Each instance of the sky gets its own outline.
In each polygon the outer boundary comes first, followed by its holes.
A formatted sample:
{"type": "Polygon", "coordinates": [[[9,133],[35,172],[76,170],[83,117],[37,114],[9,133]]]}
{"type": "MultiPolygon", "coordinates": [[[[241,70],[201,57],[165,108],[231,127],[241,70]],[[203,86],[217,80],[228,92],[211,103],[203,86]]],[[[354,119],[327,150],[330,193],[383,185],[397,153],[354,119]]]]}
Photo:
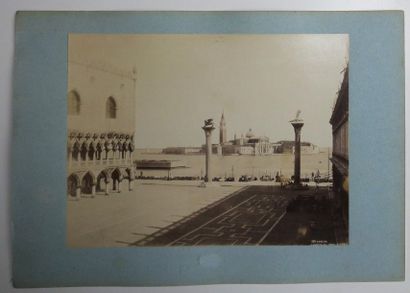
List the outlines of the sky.
{"type": "Polygon", "coordinates": [[[223,111],[225,117],[228,139],[232,139],[235,134],[239,137],[251,129],[256,136],[268,136],[272,142],[283,140],[294,140],[294,132],[289,120],[294,118],[298,109],[305,124],[302,130],[302,140],[311,142],[322,147],[331,146],[332,141],[331,128],[329,121],[334,103],[342,80],[342,71],[348,63],[349,39],[347,34],[271,35],[203,35],[199,34],[183,35],[154,35],[70,34],[69,42],[70,58],[86,62],[104,62],[116,68],[129,71],[135,67],[137,71],[136,93],[135,142],[137,148],[158,148],[170,146],[200,146],[206,141],[202,128],[205,119],[213,118],[217,127],[213,134],[212,142],[217,143],[219,138],[219,121],[223,111]]]}

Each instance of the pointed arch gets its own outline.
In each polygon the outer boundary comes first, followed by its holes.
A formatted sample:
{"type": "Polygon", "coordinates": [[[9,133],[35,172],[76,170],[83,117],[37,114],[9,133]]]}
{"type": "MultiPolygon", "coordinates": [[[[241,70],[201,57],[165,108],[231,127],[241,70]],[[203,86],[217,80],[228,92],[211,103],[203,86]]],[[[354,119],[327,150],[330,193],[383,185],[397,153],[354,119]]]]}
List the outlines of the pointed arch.
{"type": "Polygon", "coordinates": [[[103,146],[101,142],[97,142],[96,146],[96,150],[95,153],[96,159],[100,160],[101,158],[101,154],[103,150],[103,146]]]}
{"type": "Polygon", "coordinates": [[[127,142],[123,142],[122,144],[121,151],[121,155],[122,159],[125,159],[127,156],[128,149],[128,145],[127,142]]]}
{"type": "Polygon", "coordinates": [[[89,170],[91,171],[84,172],[82,176],[81,175],[81,180],[83,180],[85,176],[90,176],[91,179],[93,184],[95,184],[96,177],[94,173],[92,172],[94,171],[89,170]]]}
{"type": "Polygon", "coordinates": [[[95,158],[96,150],[95,144],[96,143],[92,142],[89,144],[88,151],[88,158],[89,160],[93,160],[95,158]]]}
{"type": "Polygon", "coordinates": [[[106,185],[109,184],[110,178],[110,176],[109,171],[105,170],[102,170],[98,175],[96,181],[96,188],[98,192],[104,191],[106,189],[106,185]]]}
{"type": "Polygon", "coordinates": [[[120,169],[116,168],[116,170],[115,168],[111,174],[112,184],[113,190],[118,191],[119,185],[122,180],[122,175],[120,169]]]}
{"type": "Polygon", "coordinates": [[[122,173],[120,169],[119,168],[115,168],[111,174],[111,178],[114,179],[118,180],[122,180],[122,173]]]}
{"type": "Polygon", "coordinates": [[[81,192],[84,194],[91,194],[93,193],[92,188],[95,184],[95,176],[91,171],[87,171],[82,177],[81,184],[81,192]]]}
{"type": "Polygon", "coordinates": [[[80,179],[78,175],[74,173],[72,173],[67,179],[67,192],[69,196],[75,197],[76,195],[76,190],[80,183],[80,179]]]}
{"type": "Polygon", "coordinates": [[[77,141],[73,144],[72,149],[72,156],[73,160],[78,161],[79,159],[81,149],[80,145],[78,141],[77,141]]]}
{"type": "Polygon", "coordinates": [[[88,146],[87,142],[83,142],[81,145],[80,150],[80,156],[81,160],[85,161],[86,160],[89,148],[89,144],[88,146]]]}

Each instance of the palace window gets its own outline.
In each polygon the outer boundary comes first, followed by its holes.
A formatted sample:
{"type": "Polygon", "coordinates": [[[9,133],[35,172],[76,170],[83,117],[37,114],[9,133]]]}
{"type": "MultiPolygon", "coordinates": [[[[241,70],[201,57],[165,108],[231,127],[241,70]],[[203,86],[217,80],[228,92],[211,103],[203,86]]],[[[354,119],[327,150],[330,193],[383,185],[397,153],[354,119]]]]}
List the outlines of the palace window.
{"type": "Polygon", "coordinates": [[[113,97],[109,97],[106,102],[106,118],[116,119],[116,114],[117,108],[116,103],[113,97]]]}
{"type": "Polygon", "coordinates": [[[80,109],[81,103],[79,94],[75,91],[73,90],[68,93],[68,102],[67,100],[68,106],[68,114],[71,115],[79,115],[80,113],[80,109]]]}

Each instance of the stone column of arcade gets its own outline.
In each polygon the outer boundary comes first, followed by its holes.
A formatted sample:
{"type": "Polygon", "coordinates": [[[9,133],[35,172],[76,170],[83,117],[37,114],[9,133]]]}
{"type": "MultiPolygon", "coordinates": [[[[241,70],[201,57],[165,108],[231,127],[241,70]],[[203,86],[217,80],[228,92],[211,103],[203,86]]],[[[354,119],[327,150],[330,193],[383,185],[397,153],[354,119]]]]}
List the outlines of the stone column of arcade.
{"type": "Polygon", "coordinates": [[[106,183],[105,186],[105,195],[109,195],[109,187],[111,183],[112,179],[107,179],[105,183],[106,183]]]}
{"type": "Polygon", "coordinates": [[[213,119],[209,119],[205,120],[204,125],[202,128],[204,130],[206,139],[206,164],[205,168],[206,172],[205,177],[205,182],[212,182],[211,165],[212,146],[212,142],[211,138],[212,132],[215,128],[215,127],[213,123],[213,119]]]}
{"type": "Polygon", "coordinates": [[[117,193],[121,193],[121,186],[122,178],[120,178],[117,183],[117,193]]]}
{"type": "Polygon", "coordinates": [[[299,109],[296,115],[296,118],[290,121],[294,129],[295,135],[295,146],[294,157],[295,155],[294,162],[294,182],[295,186],[299,186],[301,185],[300,180],[301,158],[301,130],[304,124],[303,120],[299,118],[299,116],[301,112],[299,109]]]}
{"type": "Polygon", "coordinates": [[[77,185],[76,190],[76,199],[79,200],[81,195],[81,186],[79,185],[77,185]]]}
{"type": "Polygon", "coordinates": [[[132,191],[134,186],[134,174],[133,169],[130,169],[129,180],[129,191],[132,191]]]}

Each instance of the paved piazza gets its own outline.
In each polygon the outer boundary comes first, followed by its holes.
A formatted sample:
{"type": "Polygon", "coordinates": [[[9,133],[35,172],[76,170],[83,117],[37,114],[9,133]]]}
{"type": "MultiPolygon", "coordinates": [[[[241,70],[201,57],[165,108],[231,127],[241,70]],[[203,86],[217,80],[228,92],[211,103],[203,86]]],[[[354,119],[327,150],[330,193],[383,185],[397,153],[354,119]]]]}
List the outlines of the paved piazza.
{"type": "Polygon", "coordinates": [[[205,188],[197,187],[198,183],[188,182],[182,186],[180,182],[174,185],[170,184],[163,185],[157,184],[136,184],[133,192],[123,192],[106,196],[98,193],[94,198],[82,198],[78,201],[67,200],[67,242],[70,247],[126,247],[185,218],[217,201],[244,187],[238,186],[213,186],[205,188]]]}
{"type": "Polygon", "coordinates": [[[239,245],[276,245],[329,243],[344,243],[348,241],[335,239],[334,226],[329,207],[324,206],[329,202],[313,201],[302,202],[293,200],[302,195],[323,198],[329,193],[325,187],[296,191],[289,188],[283,189],[279,186],[256,185],[252,186],[220,186],[216,184],[204,188],[193,182],[159,182],[153,183],[139,182],[133,191],[108,195],[98,194],[93,198],[83,198],[78,201],[68,200],[67,233],[67,242],[70,247],[111,247],[156,246],[239,245]],[[300,205],[291,211],[288,207],[291,201],[300,205]]]}
{"type": "Polygon", "coordinates": [[[191,245],[256,245],[261,243],[270,233],[285,214],[289,202],[293,197],[282,190],[278,187],[266,186],[248,186],[194,213],[188,217],[161,230],[133,244],[136,245],[165,245],[170,246],[191,245]]]}

